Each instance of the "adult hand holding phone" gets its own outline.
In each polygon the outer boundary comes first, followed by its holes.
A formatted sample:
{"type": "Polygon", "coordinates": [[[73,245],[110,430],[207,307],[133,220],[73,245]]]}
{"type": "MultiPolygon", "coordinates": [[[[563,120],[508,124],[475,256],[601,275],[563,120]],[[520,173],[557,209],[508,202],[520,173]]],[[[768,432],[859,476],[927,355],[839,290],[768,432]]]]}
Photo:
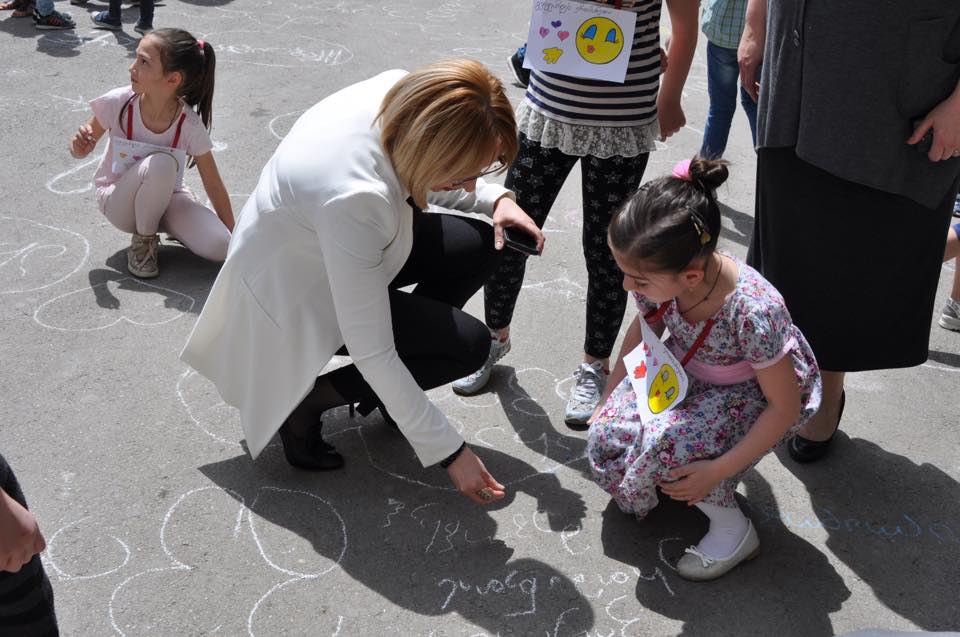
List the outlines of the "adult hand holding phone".
{"type": "Polygon", "coordinates": [[[523,233],[533,238],[536,248],[535,254],[541,254],[544,246],[545,237],[532,218],[528,215],[508,196],[503,196],[495,204],[493,217],[495,241],[495,248],[500,251],[507,243],[504,237],[504,228],[511,228],[511,235],[523,233]]]}

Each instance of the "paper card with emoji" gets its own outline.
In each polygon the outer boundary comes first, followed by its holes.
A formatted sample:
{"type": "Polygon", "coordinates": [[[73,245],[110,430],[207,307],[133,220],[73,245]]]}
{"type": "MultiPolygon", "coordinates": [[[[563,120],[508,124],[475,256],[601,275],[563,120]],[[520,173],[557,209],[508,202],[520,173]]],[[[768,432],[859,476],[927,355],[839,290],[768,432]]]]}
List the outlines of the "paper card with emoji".
{"type": "Polygon", "coordinates": [[[183,189],[183,181],[187,158],[185,150],[178,148],[176,149],[133,140],[129,140],[121,137],[113,137],[112,142],[112,169],[114,173],[121,174],[125,172],[136,163],[154,154],[161,153],[172,156],[176,162],[177,168],[176,189],[183,189]]]}
{"type": "Polygon", "coordinates": [[[525,68],[575,77],[623,83],[630,57],[636,22],[636,13],[593,2],[577,2],[570,0],[534,0],[524,62],[525,68]]]}
{"type": "Polygon", "coordinates": [[[642,421],[646,421],[650,417],[667,412],[681,404],[688,390],[688,379],[681,364],[645,322],[641,320],[642,340],[640,345],[624,357],[624,364],[637,398],[638,410],[642,421]]]}

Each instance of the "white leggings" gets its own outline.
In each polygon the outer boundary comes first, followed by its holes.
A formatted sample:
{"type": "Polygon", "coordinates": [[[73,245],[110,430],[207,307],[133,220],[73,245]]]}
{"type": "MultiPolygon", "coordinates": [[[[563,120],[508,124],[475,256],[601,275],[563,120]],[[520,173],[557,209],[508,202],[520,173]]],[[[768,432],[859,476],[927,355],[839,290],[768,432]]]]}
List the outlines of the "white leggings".
{"type": "Polygon", "coordinates": [[[108,220],[121,231],[143,235],[152,235],[162,230],[174,236],[192,252],[213,261],[223,261],[226,257],[230,233],[214,212],[197,201],[187,192],[174,192],[177,173],[177,162],[172,156],[164,154],[154,154],[140,161],[125,172],[115,184],[103,203],[103,210],[108,220]]]}

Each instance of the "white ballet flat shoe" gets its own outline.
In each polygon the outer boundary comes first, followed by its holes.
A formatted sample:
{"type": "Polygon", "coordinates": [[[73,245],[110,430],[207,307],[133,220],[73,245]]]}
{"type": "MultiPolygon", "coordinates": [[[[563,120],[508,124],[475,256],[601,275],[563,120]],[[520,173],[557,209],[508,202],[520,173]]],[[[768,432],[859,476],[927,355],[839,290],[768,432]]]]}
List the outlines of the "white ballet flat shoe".
{"type": "Polygon", "coordinates": [[[750,520],[747,533],[731,556],[725,559],[717,559],[703,553],[696,548],[691,546],[685,550],[685,555],[680,558],[677,565],[677,571],[680,576],[686,579],[696,581],[706,581],[718,578],[742,562],[752,559],[759,554],[759,539],[754,526],[750,520]]]}

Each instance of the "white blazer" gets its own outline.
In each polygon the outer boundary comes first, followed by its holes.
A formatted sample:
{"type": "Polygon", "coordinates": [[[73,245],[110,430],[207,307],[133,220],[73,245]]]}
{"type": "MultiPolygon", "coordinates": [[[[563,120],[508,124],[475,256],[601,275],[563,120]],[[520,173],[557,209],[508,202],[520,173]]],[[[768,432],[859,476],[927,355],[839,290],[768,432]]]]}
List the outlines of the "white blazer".
{"type": "MultiPolygon", "coordinates": [[[[257,186],[240,213],[226,259],[180,358],[214,383],[225,401],[239,409],[241,423],[251,455],[256,458],[286,418],[313,387],[316,377],[340,347],[346,344],[354,363],[395,420],[424,466],[436,463],[455,451],[464,440],[421,390],[395,350],[387,287],[407,260],[412,246],[412,213],[405,190],[380,144],[380,127],[373,122],[386,92],[407,72],[394,69],[344,89],[322,100],[300,117],[262,171],[257,186]]],[[[497,198],[511,194],[506,188],[479,180],[474,194],[462,190],[429,194],[430,202],[444,207],[491,214],[497,198]]]]}

